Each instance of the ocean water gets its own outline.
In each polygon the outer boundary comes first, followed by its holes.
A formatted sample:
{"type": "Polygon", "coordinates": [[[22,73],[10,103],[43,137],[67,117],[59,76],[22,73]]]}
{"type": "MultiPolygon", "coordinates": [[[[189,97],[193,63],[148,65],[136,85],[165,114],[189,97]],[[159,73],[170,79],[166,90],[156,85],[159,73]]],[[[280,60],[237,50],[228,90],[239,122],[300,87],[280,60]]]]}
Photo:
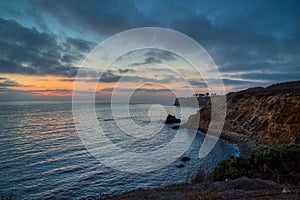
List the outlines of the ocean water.
{"type": "MultiPolygon", "coordinates": [[[[139,188],[150,188],[185,182],[191,180],[199,170],[209,173],[220,160],[239,153],[236,145],[220,140],[209,155],[202,159],[198,158],[199,150],[204,136],[200,133],[197,134],[191,146],[183,155],[190,157],[190,161],[184,163],[179,158],[169,165],[161,169],[145,173],[126,173],[106,166],[90,154],[82,143],[78,135],[73,121],[72,108],[71,102],[18,102],[14,103],[0,103],[0,195],[8,196],[12,194],[15,198],[26,198],[30,199],[41,198],[73,198],[77,199],[89,197],[99,197],[118,194],[139,188]],[[181,164],[185,164],[184,168],[177,168],[181,164]]],[[[95,107],[99,123],[107,132],[108,137],[122,148],[137,152],[150,151],[154,148],[159,148],[172,139],[178,130],[172,129],[170,125],[164,125],[165,113],[156,116],[155,123],[163,127],[156,136],[156,140],[143,140],[138,142],[128,137],[120,136],[120,130],[114,120],[117,116],[112,116],[110,103],[97,102],[95,107]]],[[[149,120],[148,112],[152,105],[147,103],[132,103],[130,107],[130,113],[133,120],[138,124],[147,124],[149,120]]],[[[178,107],[163,105],[167,112],[181,117],[183,121],[187,121],[188,115],[182,115],[178,107]]],[[[192,114],[197,111],[193,108],[182,108],[188,113],[192,114]]],[[[185,134],[189,134],[187,129],[179,129],[185,134]]],[[[117,111],[122,113],[122,104],[117,111]]]]}

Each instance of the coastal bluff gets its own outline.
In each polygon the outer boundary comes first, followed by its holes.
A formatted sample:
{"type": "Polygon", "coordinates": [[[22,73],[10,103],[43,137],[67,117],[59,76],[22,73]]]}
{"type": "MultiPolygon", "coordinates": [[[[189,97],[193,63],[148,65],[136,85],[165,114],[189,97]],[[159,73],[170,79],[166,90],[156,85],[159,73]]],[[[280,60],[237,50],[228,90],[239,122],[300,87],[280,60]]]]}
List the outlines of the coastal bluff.
{"type": "MultiPolygon", "coordinates": [[[[273,145],[281,143],[286,143],[291,144],[296,143],[300,143],[300,81],[294,81],[296,82],[291,82],[275,84],[265,88],[261,87],[247,89],[242,91],[229,93],[226,95],[227,103],[227,111],[223,130],[225,135],[228,132],[234,132],[241,135],[263,144],[269,144],[273,145]]],[[[196,113],[196,114],[189,117],[188,122],[183,125],[185,127],[196,127],[203,132],[208,128],[210,122],[211,110],[211,104],[209,100],[203,108],[196,113]],[[201,116],[199,121],[199,116],[201,116]]]]}

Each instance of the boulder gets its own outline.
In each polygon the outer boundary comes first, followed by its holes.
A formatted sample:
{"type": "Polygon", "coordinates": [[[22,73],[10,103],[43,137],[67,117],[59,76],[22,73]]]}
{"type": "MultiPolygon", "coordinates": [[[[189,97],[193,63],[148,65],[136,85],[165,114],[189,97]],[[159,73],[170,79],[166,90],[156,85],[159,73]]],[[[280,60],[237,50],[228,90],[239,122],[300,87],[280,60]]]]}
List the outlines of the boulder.
{"type": "Polygon", "coordinates": [[[186,162],[190,160],[190,158],[186,156],[184,157],[183,158],[182,156],[181,161],[186,162]]]}
{"type": "Polygon", "coordinates": [[[179,123],[181,122],[181,120],[176,118],[176,117],[172,115],[168,115],[166,121],[165,122],[166,124],[179,123]]]}

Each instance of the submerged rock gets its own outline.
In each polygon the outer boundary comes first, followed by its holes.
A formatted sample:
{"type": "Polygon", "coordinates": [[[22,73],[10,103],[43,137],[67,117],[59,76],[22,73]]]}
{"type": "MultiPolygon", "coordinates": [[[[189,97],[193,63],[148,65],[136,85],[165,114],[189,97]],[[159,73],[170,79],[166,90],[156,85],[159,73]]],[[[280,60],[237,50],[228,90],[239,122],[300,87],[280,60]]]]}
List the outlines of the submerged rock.
{"type": "Polygon", "coordinates": [[[173,128],[171,129],[179,129],[180,127],[180,125],[176,125],[171,127],[173,128]]]}
{"type": "Polygon", "coordinates": [[[182,168],[185,167],[184,164],[180,164],[175,166],[178,168],[182,168]]]}
{"type": "Polygon", "coordinates": [[[181,160],[181,161],[186,162],[192,159],[188,158],[190,157],[184,156],[186,157],[182,157],[181,160]]]}
{"type": "Polygon", "coordinates": [[[176,118],[176,117],[172,115],[168,115],[165,122],[166,124],[179,123],[181,122],[181,120],[176,118]]]}

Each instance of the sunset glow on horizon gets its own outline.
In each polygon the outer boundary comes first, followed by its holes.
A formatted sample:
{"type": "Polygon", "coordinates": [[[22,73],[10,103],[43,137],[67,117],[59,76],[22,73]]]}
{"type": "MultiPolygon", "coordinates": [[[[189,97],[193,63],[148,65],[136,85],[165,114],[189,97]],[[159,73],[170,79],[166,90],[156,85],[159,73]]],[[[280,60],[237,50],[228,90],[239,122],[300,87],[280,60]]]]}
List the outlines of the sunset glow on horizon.
{"type": "MultiPolygon", "coordinates": [[[[298,55],[299,43],[298,35],[299,29],[297,25],[300,17],[296,7],[291,4],[285,4],[256,2],[262,10],[258,10],[250,3],[236,6],[233,10],[229,4],[221,8],[217,4],[206,2],[204,7],[201,2],[188,3],[179,2],[169,5],[166,1],[161,2],[153,1],[146,3],[135,1],[127,3],[121,1],[111,2],[102,1],[96,4],[87,2],[83,5],[68,1],[64,1],[58,4],[53,4],[46,1],[33,2],[29,1],[2,1],[0,5],[0,44],[1,48],[0,57],[0,101],[57,100],[71,100],[74,83],[78,69],[86,57],[97,45],[113,35],[133,28],[148,27],[157,27],[168,28],[185,34],[203,46],[214,61],[221,72],[226,92],[230,92],[258,86],[265,87],[274,83],[297,80],[300,76],[298,55]],[[163,9],[158,17],[153,10],[163,9]],[[173,9],[177,9],[178,13],[169,13],[173,9]],[[247,26],[242,22],[247,20],[247,26]],[[87,9],[91,15],[86,14],[87,9]],[[276,17],[273,13],[279,13],[276,17]],[[127,10],[121,9],[125,6],[127,10]]],[[[131,70],[130,80],[121,86],[126,89],[133,87],[137,81],[152,83],[142,87],[138,92],[145,96],[159,96],[169,98],[171,94],[167,92],[166,87],[178,91],[183,96],[191,94],[185,90],[190,84],[196,93],[204,93],[208,92],[204,78],[195,75],[195,71],[179,57],[171,52],[157,52],[153,50],[141,50],[118,60],[109,67],[98,84],[96,91],[96,97],[104,100],[108,100],[114,86],[119,79],[127,72],[131,70]],[[179,81],[178,77],[168,74],[164,74],[163,68],[157,70],[162,73],[158,75],[151,74],[152,65],[165,64],[177,70],[187,81],[179,81]],[[134,73],[134,67],[139,67],[145,70],[134,73]]],[[[79,80],[84,91],[89,84],[97,82],[93,76],[79,80]]]]}

